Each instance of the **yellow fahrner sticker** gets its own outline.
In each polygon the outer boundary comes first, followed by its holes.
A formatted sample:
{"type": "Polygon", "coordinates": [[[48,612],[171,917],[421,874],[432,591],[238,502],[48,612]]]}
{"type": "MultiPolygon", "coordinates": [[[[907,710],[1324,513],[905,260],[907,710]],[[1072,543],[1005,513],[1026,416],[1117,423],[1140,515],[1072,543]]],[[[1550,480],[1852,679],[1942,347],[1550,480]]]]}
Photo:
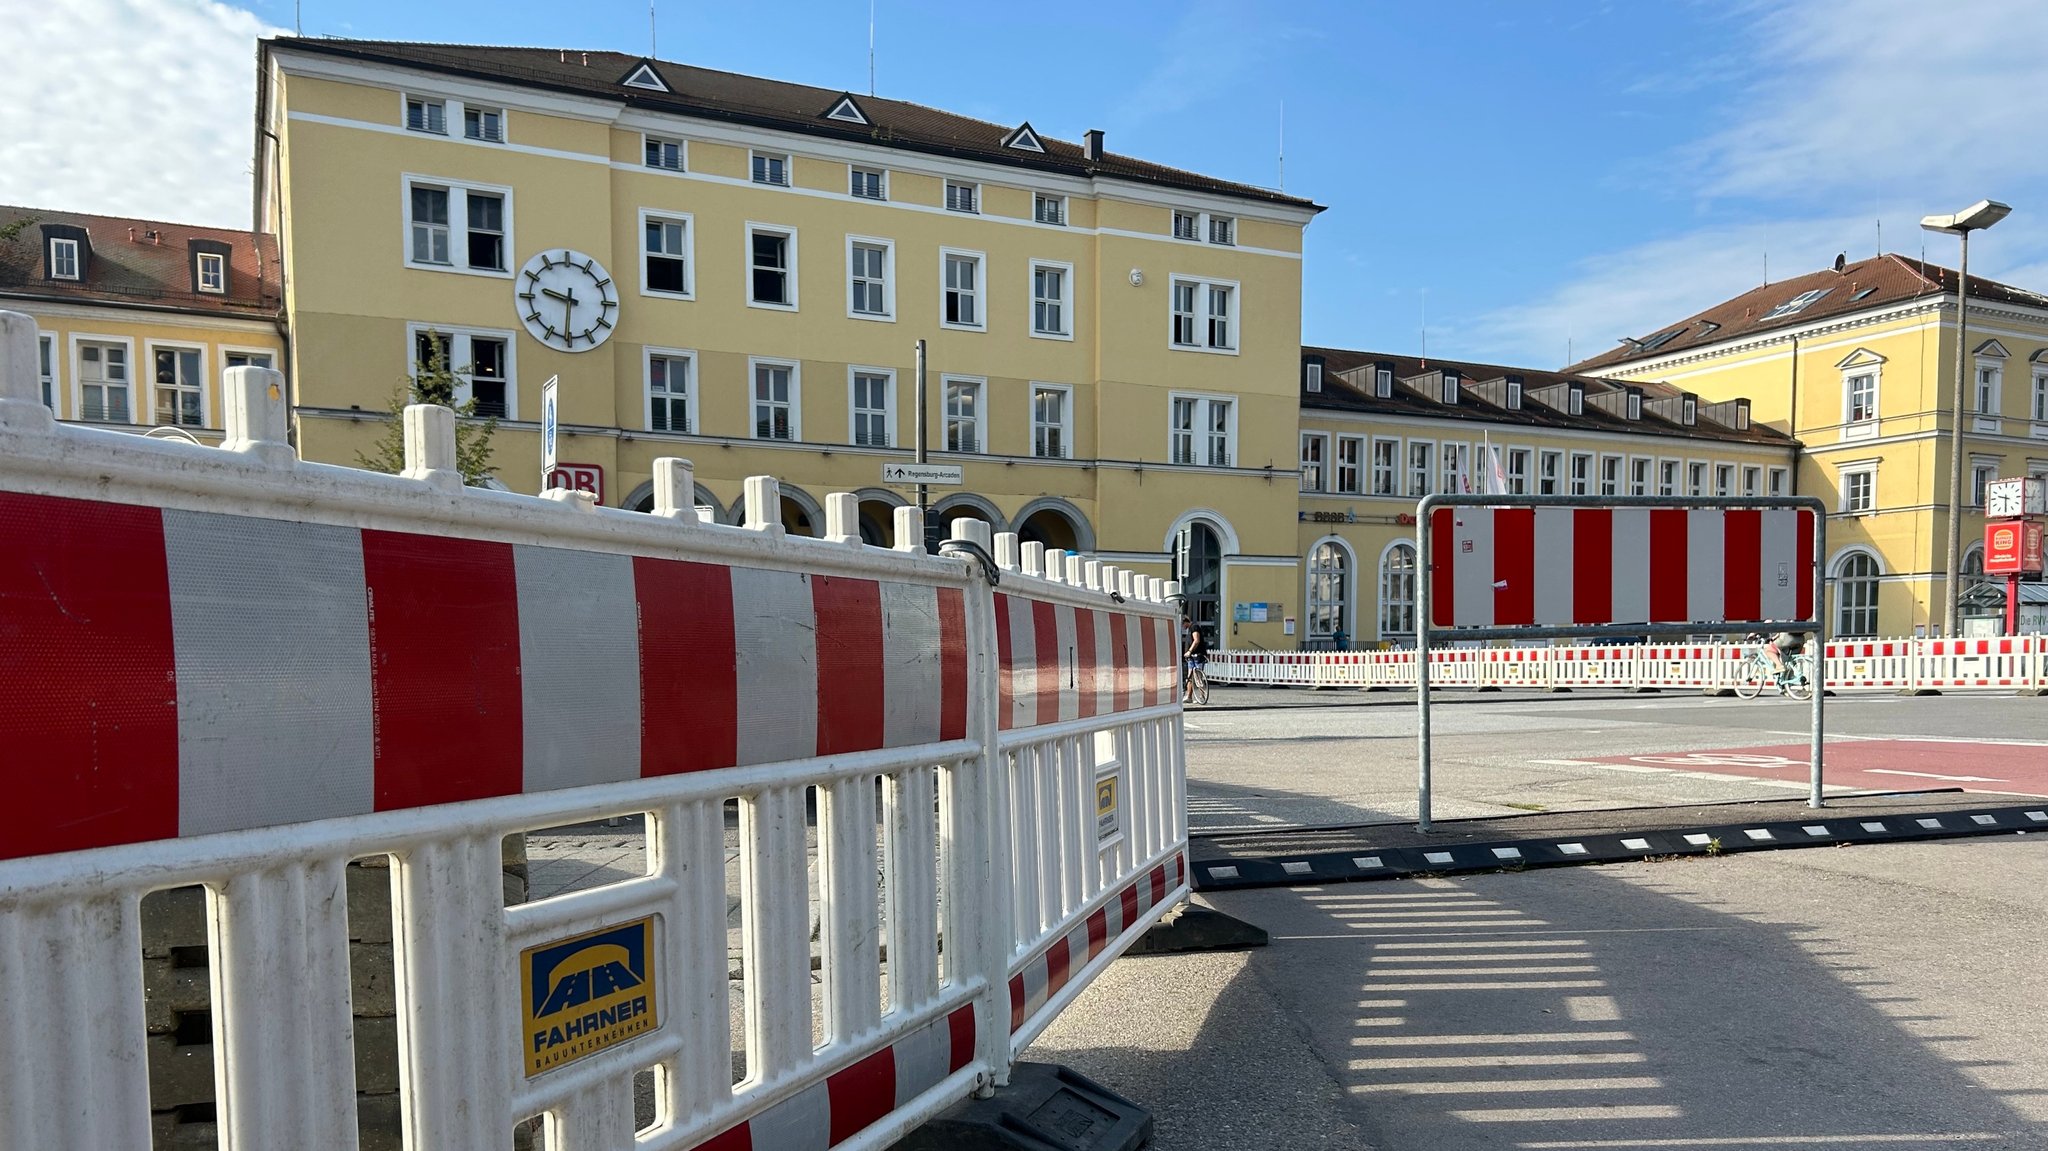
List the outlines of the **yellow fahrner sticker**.
{"type": "Polygon", "coordinates": [[[526,950],[520,954],[523,1036],[527,1077],[538,1075],[658,1028],[656,984],[653,951],[654,917],[649,917],[526,950]]]}
{"type": "Polygon", "coordinates": [[[1113,773],[1098,778],[1096,788],[1096,811],[1099,841],[1105,841],[1115,837],[1120,831],[1118,796],[1118,777],[1113,773]]]}

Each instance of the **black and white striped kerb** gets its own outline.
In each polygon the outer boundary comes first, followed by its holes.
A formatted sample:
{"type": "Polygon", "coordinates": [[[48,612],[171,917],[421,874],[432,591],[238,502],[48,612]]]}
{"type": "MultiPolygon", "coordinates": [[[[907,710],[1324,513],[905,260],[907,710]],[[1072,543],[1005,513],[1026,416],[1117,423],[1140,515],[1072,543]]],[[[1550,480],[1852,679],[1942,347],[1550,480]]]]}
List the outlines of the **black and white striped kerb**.
{"type": "Polygon", "coordinates": [[[1981,836],[2031,831],[2048,833],[2048,804],[1872,815],[1816,814],[1792,820],[1689,827],[1651,831],[1417,847],[1361,848],[1351,851],[1198,861],[1191,866],[1196,891],[1327,883],[1622,861],[1661,856],[1720,854],[1805,847],[1981,836]]]}

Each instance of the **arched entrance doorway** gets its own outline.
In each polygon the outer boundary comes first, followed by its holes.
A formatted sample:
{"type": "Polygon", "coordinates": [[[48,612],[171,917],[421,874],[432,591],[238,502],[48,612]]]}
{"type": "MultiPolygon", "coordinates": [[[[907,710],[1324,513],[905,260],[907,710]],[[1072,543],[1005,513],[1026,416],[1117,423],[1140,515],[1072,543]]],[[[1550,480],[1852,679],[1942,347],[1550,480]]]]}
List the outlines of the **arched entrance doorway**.
{"type": "Polygon", "coordinates": [[[1174,578],[1180,581],[1186,601],[1186,611],[1191,621],[1214,637],[1220,636],[1223,551],[1221,539],[1213,526],[1198,518],[1187,525],[1189,539],[1184,553],[1175,556],[1173,567],[1174,578]]]}
{"type": "Polygon", "coordinates": [[[1047,548],[1073,552],[1089,553],[1095,549],[1094,535],[1084,516],[1065,500],[1048,497],[1034,502],[1021,509],[1013,527],[1021,542],[1039,542],[1047,548]]]}

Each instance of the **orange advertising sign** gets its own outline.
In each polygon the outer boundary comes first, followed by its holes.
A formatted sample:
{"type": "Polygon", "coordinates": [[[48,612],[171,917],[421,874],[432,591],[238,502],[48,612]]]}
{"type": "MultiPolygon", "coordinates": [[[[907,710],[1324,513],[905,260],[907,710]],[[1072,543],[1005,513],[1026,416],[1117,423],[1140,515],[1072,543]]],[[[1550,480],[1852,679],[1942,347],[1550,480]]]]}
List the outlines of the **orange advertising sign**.
{"type": "Polygon", "coordinates": [[[1988,574],[2032,574],[2043,570],[2043,525],[2038,522],[2011,520],[1989,523],[1986,529],[1984,571],[1988,574]]]}

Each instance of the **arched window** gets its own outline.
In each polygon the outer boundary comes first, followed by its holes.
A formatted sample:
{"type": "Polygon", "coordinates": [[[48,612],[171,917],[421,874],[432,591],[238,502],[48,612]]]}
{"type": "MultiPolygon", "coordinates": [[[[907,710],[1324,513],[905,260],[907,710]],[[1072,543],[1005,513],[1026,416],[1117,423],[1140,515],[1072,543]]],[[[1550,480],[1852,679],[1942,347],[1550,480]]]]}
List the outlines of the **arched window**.
{"type": "Polygon", "coordinates": [[[1181,581],[1188,614],[1193,623],[1204,628],[1213,638],[1220,635],[1221,605],[1222,546],[1216,531],[1206,522],[1195,520],[1188,524],[1189,538],[1184,565],[1176,555],[1175,578],[1181,581]]]}
{"type": "Polygon", "coordinates": [[[1307,635],[1312,646],[1334,645],[1337,634],[1344,633],[1348,644],[1350,629],[1347,624],[1346,611],[1348,584],[1347,556],[1335,542],[1325,541],[1312,550],[1309,562],[1307,612],[1307,635]]]}
{"type": "Polygon", "coordinates": [[[1834,634],[1839,637],[1872,637],[1877,636],[1879,569],[1876,559],[1867,552],[1855,551],[1843,556],[1836,565],[1836,612],[1834,634]]]}
{"type": "Polygon", "coordinates": [[[2001,580],[1994,576],[1987,576],[1984,570],[1984,549],[1981,543],[1967,549],[1960,562],[1960,596],[1963,603],[1973,605],[2003,604],[2001,580]]]}
{"type": "Polygon", "coordinates": [[[1382,559],[1379,584],[1379,630],[1382,639],[1413,638],[1416,628],[1416,552],[1413,545],[1405,542],[1395,544],[1387,550],[1382,559]]]}

